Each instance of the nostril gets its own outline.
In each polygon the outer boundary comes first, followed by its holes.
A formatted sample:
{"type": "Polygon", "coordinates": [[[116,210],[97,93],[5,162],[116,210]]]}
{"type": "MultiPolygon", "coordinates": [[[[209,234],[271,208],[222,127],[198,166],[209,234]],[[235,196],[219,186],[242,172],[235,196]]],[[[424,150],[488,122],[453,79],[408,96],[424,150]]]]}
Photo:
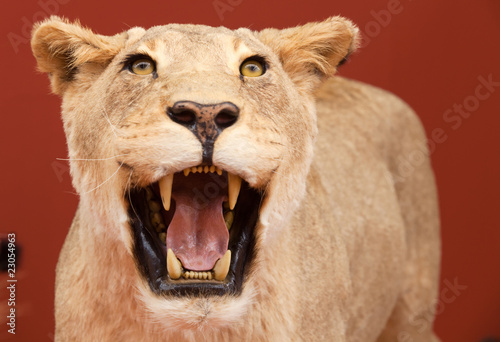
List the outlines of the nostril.
{"type": "Polygon", "coordinates": [[[193,110],[185,108],[174,107],[170,107],[167,109],[167,113],[172,120],[180,124],[186,125],[190,125],[195,123],[196,119],[196,114],[193,110]]]}
{"type": "Polygon", "coordinates": [[[240,112],[238,107],[234,104],[230,102],[225,102],[214,104],[202,104],[190,101],[179,101],[174,103],[172,107],[167,107],[166,111],[171,120],[188,128],[193,131],[203,131],[203,134],[207,134],[207,127],[212,126],[218,132],[234,124],[237,120],[240,112]]]}
{"type": "Polygon", "coordinates": [[[194,123],[194,122],[196,118],[196,114],[193,112],[189,110],[185,110],[177,113],[172,114],[174,115],[176,120],[185,123],[194,123]]]}
{"type": "Polygon", "coordinates": [[[234,124],[236,121],[238,117],[238,113],[234,110],[230,109],[223,109],[216,115],[215,120],[216,125],[222,128],[226,128],[234,124]]]}

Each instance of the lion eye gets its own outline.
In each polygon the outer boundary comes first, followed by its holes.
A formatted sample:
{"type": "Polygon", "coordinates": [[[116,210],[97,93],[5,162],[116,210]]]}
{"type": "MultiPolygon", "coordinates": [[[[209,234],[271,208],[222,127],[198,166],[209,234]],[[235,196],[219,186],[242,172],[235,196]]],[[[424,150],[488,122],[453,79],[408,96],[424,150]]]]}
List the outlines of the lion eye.
{"type": "Polygon", "coordinates": [[[151,60],[147,59],[140,59],[132,63],[131,67],[131,71],[136,74],[141,75],[146,75],[151,74],[155,70],[155,66],[154,64],[151,60]]]}
{"type": "Polygon", "coordinates": [[[243,76],[250,77],[257,77],[263,75],[265,72],[265,68],[263,62],[260,62],[256,60],[251,59],[242,63],[240,67],[240,72],[243,76]]]}

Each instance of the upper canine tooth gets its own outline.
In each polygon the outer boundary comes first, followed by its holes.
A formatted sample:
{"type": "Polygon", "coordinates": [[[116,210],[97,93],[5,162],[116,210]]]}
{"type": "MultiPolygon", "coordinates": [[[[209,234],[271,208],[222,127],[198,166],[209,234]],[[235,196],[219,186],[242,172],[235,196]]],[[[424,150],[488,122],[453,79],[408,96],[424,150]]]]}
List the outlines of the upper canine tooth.
{"type": "Polygon", "coordinates": [[[220,168],[216,167],[216,172],[218,175],[222,175],[222,170],[220,168]]]}
{"type": "Polygon", "coordinates": [[[190,168],[187,168],[183,170],[184,175],[187,176],[188,176],[190,172],[190,168]]]}
{"type": "Polygon", "coordinates": [[[169,275],[171,279],[179,279],[182,273],[182,269],[180,261],[177,259],[173,251],[169,248],[167,251],[167,270],[169,275]]]}
{"type": "Polygon", "coordinates": [[[160,179],[159,184],[160,192],[164,209],[167,211],[170,209],[171,196],[173,179],[173,174],[170,174],[160,179]]]}
{"type": "Polygon", "coordinates": [[[237,201],[238,196],[240,191],[242,179],[238,176],[230,173],[228,171],[228,187],[229,209],[233,210],[237,201]]]}
{"type": "Polygon", "coordinates": [[[215,280],[223,281],[226,277],[228,273],[230,265],[231,259],[231,251],[227,250],[225,254],[222,258],[217,261],[213,269],[214,275],[215,280]]]}

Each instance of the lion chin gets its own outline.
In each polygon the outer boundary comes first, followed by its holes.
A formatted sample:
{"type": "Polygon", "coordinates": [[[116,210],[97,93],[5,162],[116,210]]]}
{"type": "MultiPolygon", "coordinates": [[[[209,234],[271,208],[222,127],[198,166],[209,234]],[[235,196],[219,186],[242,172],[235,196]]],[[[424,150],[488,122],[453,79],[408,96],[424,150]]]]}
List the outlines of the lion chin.
{"type": "Polygon", "coordinates": [[[435,187],[422,127],[413,111],[396,96],[368,85],[332,76],[358,45],[358,29],[347,19],[337,17],[288,29],[234,30],[197,25],[167,25],[143,29],[137,27],[113,36],[104,36],[56,16],[35,25],[31,44],[40,71],[48,73],[53,93],[62,96],[62,117],[67,140],[73,184],[81,200],[58,261],[56,282],[56,341],[397,341],[439,341],[432,331],[439,270],[439,222],[435,187]],[[411,160],[412,170],[401,170],[401,160],[411,160]]]}

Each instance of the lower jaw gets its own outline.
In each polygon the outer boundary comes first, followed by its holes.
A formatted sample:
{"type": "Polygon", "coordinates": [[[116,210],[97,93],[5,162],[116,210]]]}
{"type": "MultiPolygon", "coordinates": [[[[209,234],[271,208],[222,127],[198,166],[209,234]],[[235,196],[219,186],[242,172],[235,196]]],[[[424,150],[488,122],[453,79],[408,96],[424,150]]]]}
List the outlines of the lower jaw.
{"type": "Polygon", "coordinates": [[[224,281],[189,279],[182,278],[175,280],[171,279],[168,274],[166,259],[167,253],[165,244],[159,238],[149,219],[142,219],[148,211],[145,189],[130,190],[130,199],[129,217],[133,235],[136,266],[147,281],[152,291],[159,295],[182,296],[220,296],[230,294],[237,295],[241,293],[243,283],[253,259],[254,247],[254,229],[258,220],[261,199],[261,195],[244,183],[236,206],[234,210],[234,221],[231,228],[228,248],[231,252],[231,261],[228,274],[224,281]]]}

